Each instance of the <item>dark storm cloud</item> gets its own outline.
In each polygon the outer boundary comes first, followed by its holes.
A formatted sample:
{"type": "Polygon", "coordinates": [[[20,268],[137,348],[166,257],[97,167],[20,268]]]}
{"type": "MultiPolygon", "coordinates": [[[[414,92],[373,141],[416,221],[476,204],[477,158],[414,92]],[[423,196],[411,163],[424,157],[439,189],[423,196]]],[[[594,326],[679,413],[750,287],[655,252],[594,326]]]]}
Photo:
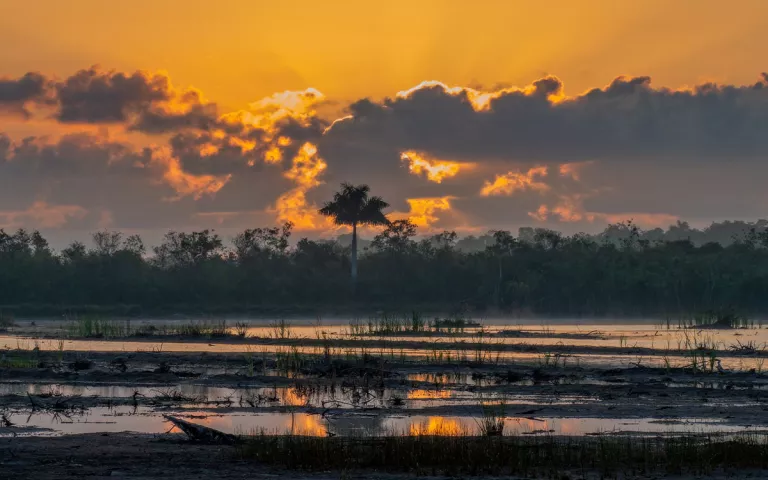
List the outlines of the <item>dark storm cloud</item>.
{"type": "Polygon", "coordinates": [[[211,222],[236,228],[239,223],[277,219],[279,197],[302,202],[296,213],[313,213],[343,181],[368,184],[392,204],[392,210],[406,215],[416,199],[450,200],[450,209],[435,210],[433,227],[505,227],[536,223],[544,211],[547,221],[575,226],[608,221],[629,214],[656,215],[661,222],[679,213],[690,217],[754,212],[768,205],[768,199],[756,193],[743,202],[746,192],[721,186],[718,192],[731,199],[713,206],[715,186],[722,177],[752,192],[761,192],[749,178],[759,178],[765,167],[741,160],[768,154],[768,78],[746,86],[704,84],[685,91],[653,87],[649,77],[619,77],[606,86],[567,98],[561,81],[549,75],[522,89],[508,88],[487,92],[429,82],[385,100],[360,99],[346,107],[349,117],[336,120],[319,116],[314,107],[324,98],[318,91],[280,92],[234,112],[221,112],[197,90],[177,88],[165,74],[113,72],[93,67],[56,82],[32,74],[13,81],[0,81],[0,105],[37,113],[30,106],[44,106],[46,118],[68,124],[117,125],[130,133],[124,138],[141,139],[144,148],[94,135],[69,135],[53,142],[37,137],[11,139],[0,134],[0,211],[6,221],[44,221],[86,228],[109,226],[130,228],[211,227],[211,222]],[[413,172],[399,154],[413,150],[429,160],[468,163],[436,184],[424,171],[413,172]],[[547,166],[547,174],[536,178],[547,188],[510,187],[535,166],[547,166]],[[307,162],[297,154],[306,141],[315,144],[328,168],[317,170],[317,159],[307,162]],[[679,199],[686,178],[698,178],[689,198],[679,199]],[[483,187],[499,182],[498,194],[480,196],[483,187]],[[703,172],[697,177],[685,173],[695,161],[703,172]],[[713,173],[720,166],[727,167],[730,177],[713,173]],[[564,163],[579,165],[578,170],[560,170],[564,163]]]}
{"type": "Polygon", "coordinates": [[[575,97],[558,98],[563,86],[554,76],[539,80],[526,89],[494,92],[483,109],[473,105],[472,91],[449,91],[439,85],[430,85],[410,91],[409,95],[388,98],[381,102],[364,99],[349,105],[350,118],[336,123],[327,134],[328,147],[343,148],[347,145],[397,151],[412,149],[427,152],[437,157],[474,161],[484,159],[560,162],[584,159],[619,158],[646,158],[658,155],[672,155],[710,157],[726,155],[744,156],[768,152],[768,79],[764,74],[758,83],[744,86],[706,84],[687,90],[653,88],[649,77],[617,78],[609,85],[575,97]]]}
{"type": "Polygon", "coordinates": [[[217,104],[204,101],[199,91],[192,89],[182,90],[175,88],[167,74],[138,71],[129,74],[115,71],[103,71],[96,67],[78,72],[55,85],[58,108],[55,118],[61,122],[99,124],[124,123],[129,129],[149,134],[159,134],[187,129],[207,130],[216,124],[219,115],[217,104]]]}
{"type": "Polygon", "coordinates": [[[291,182],[283,178],[283,169],[280,165],[257,166],[253,168],[241,168],[242,158],[235,150],[225,153],[231,156],[230,163],[224,161],[225,154],[202,159],[197,171],[188,170],[182,161],[175,163],[167,147],[138,147],[90,134],[70,134],[53,141],[43,137],[30,137],[14,140],[0,131],[0,225],[21,225],[92,230],[107,227],[164,229],[186,227],[200,223],[202,218],[219,220],[235,214],[247,204],[247,209],[265,211],[279,194],[291,188],[291,182]],[[197,215],[200,211],[218,214],[201,217],[197,215]],[[234,170],[231,189],[226,180],[234,170]]]}
{"type": "Polygon", "coordinates": [[[131,114],[148,110],[154,102],[167,101],[171,99],[172,94],[169,80],[166,76],[141,72],[126,74],[119,72],[104,72],[94,67],[78,72],[56,86],[60,108],[56,118],[63,122],[106,123],[127,121],[131,114]]]}
{"type": "Polygon", "coordinates": [[[41,74],[34,72],[30,72],[17,79],[4,79],[0,78],[0,109],[24,115],[28,115],[26,108],[27,103],[40,102],[45,102],[49,84],[46,78],[41,74]]]}
{"type": "Polygon", "coordinates": [[[149,151],[141,150],[137,153],[130,146],[117,142],[111,142],[89,134],[77,134],[67,135],[52,144],[43,138],[27,137],[14,144],[7,135],[0,133],[0,167],[6,176],[28,176],[32,178],[43,179],[65,180],[69,177],[84,176],[97,177],[108,170],[124,173],[145,160],[149,155],[149,151]]]}

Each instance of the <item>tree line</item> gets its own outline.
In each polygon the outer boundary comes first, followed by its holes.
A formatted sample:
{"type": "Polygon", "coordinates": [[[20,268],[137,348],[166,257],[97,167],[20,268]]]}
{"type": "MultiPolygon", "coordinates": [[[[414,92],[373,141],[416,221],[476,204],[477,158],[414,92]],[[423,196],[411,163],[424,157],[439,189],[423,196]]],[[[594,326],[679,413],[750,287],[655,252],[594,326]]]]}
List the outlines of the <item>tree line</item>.
{"type": "Polygon", "coordinates": [[[214,231],[168,232],[161,244],[147,250],[139,236],[128,236],[116,231],[95,232],[90,245],[76,242],[56,253],[38,231],[0,232],[0,312],[45,313],[101,308],[136,313],[335,312],[350,310],[462,310],[558,316],[662,316],[731,309],[747,314],[768,313],[768,231],[752,228],[726,245],[712,242],[698,245],[690,240],[651,240],[630,221],[610,226],[611,236],[565,235],[549,229],[529,229],[516,236],[507,231],[489,232],[483,248],[468,252],[457,247],[459,239],[455,231],[419,238],[416,226],[406,220],[387,222],[379,234],[360,252],[356,288],[350,283],[351,247],[336,241],[302,239],[292,243],[292,224],[244,230],[227,243],[214,231]]]}

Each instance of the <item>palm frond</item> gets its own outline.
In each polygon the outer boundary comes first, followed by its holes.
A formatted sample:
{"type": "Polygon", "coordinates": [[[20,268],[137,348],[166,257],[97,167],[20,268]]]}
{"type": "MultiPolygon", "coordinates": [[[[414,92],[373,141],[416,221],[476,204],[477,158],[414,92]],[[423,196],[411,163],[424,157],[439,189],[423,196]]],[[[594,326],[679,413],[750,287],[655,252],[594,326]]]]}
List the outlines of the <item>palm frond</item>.
{"type": "Polygon", "coordinates": [[[325,203],[323,207],[318,210],[320,214],[333,218],[335,224],[340,225],[366,224],[371,225],[386,225],[390,223],[382,211],[390,205],[379,196],[369,197],[370,187],[366,185],[355,186],[346,182],[341,184],[340,190],[334,194],[333,200],[325,203]]]}

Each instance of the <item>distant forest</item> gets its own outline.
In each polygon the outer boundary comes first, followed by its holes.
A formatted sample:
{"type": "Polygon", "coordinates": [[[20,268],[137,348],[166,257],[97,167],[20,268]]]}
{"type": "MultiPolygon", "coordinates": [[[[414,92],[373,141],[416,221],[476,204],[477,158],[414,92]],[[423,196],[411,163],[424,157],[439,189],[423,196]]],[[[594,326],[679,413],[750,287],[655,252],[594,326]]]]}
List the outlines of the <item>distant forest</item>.
{"type": "Polygon", "coordinates": [[[699,231],[682,222],[665,230],[642,231],[630,222],[614,224],[598,235],[577,234],[569,236],[547,229],[521,228],[516,236],[506,231],[490,232],[485,236],[460,238],[453,231],[420,238],[415,226],[407,221],[393,221],[371,241],[360,241],[359,278],[354,286],[350,280],[350,248],[346,237],[335,241],[291,240],[292,226],[249,229],[226,241],[213,231],[169,232],[162,243],[148,250],[140,238],[113,231],[95,232],[90,245],[76,242],[56,253],[39,233],[20,230],[10,234],[0,229],[0,314],[47,315],[92,310],[123,314],[323,313],[382,310],[463,311],[472,314],[498,313],[557,316],[672,316],[726,310],[753,315],[768,314],[768,223],[723,222],[699,231]]]}

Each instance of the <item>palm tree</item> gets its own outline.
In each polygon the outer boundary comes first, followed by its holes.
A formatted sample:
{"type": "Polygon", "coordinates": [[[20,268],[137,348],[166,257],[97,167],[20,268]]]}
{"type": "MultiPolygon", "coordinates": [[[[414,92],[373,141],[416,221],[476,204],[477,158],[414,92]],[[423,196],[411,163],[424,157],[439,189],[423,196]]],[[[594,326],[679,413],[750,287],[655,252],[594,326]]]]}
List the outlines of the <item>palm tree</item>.
{"type": "Polygon", "coordinates": [[[366,185],[354,186],[348,183],[341,183],[341,190],[335,193],[332,201],[328,202],[319,210],[320,214],[333,218],[335,224],[352,226],[351,263],[351,274],[353,285],[357,283],[357,225],[388,225],[389,221],[382,210],[390,205],[378,196],[369,197],[370,186],[366,185]]]}

